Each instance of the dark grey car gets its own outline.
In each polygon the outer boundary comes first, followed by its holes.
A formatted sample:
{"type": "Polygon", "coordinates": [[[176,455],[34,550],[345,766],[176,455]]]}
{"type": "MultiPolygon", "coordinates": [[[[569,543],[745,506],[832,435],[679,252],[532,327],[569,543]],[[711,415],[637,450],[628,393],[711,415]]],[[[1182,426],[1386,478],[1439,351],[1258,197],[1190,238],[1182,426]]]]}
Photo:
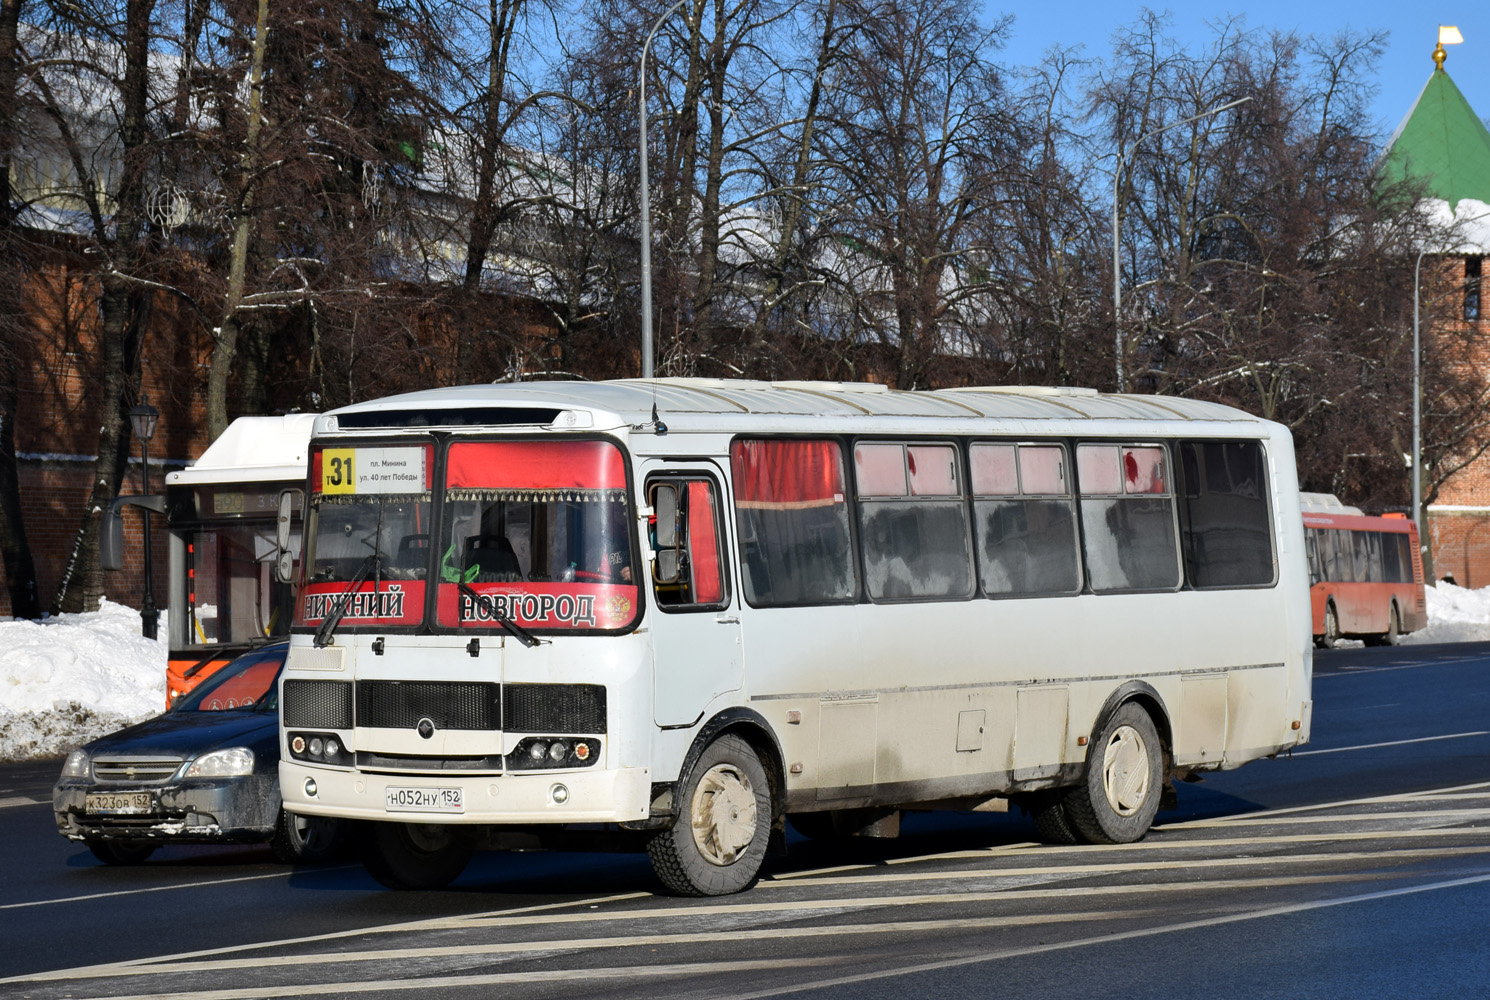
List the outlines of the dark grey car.
{"type": "Polygon", "coordinates": [[[286,862],[315,862],[335,855],[344,839],[340,820],[293,816],[282,809],[277,773],[279,760],[277,682],[288,648],[282,641],[245,653],[218,671],[164,714],[94,741],[69,755],[52,797],[59,833],[87,845],[99,859],[111,864],[139,864],[162,844],[268,842],[277,858],[286,862]]]}

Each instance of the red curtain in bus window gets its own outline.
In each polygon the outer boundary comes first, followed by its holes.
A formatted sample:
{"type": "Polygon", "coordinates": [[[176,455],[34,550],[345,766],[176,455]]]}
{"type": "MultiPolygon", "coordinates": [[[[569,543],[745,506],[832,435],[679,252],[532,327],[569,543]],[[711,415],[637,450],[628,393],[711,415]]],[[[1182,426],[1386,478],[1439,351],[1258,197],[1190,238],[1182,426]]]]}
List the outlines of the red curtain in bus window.
{"type": "Polygon", "coordinates": [[[546,441],[456,442],[450,445],[447,460],[446,485],[451,488],[556,489],[623,489],[626,484],[624,461],[618,448],[604,441],[546,441]]]}
{"type": "Polygon", "coordinates": [[[732,445],[731,456],[735,498],[738,506],[783,509],[826,506],[843,502],[845,492],[840,449],[837,442],[826,440],[738,440],[732,445]]]}
{"type": "Polygon", "coordinates": [[[719,560],[713,494],[710,483],[703,481],[690,481],[687,498],[689,549],[693,570],[694,601],[701,604],[716,603],[722,599],[723,591],[719,560]]]}

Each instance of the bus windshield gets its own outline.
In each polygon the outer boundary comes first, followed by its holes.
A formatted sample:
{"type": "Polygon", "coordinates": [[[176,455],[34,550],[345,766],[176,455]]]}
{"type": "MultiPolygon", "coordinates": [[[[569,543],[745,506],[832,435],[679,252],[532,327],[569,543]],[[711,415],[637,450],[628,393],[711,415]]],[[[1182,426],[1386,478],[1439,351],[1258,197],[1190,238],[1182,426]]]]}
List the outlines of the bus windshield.
{"type": "Polygon", "coordinates": [[[615,445],[604,441],[508,441],[453,441],[447,455],[442,533],[439,541],[438,624],[447,627],[498,628],[503,616],[530,630],[620,629],[634,622],[638,604],[623,455],[615,445]]]}
{"type": "Polygon", "coordinates": [[[325,448],[314,453],[302,580],[296,625],[318,625],[331,616],[349,625],[412,626],[422,621],[429,553],[431,505],[428,478],[433,448],[428,445],[325,448]]]}

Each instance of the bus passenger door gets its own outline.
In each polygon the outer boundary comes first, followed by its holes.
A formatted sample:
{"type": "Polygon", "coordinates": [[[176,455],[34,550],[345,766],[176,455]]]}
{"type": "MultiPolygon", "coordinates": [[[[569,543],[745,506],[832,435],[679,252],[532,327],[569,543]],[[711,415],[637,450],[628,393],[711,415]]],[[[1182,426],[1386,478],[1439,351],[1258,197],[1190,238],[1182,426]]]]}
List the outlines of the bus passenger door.
{"type": "Polygon", "coordinates": [[[657,554],[649,566],[652,608],[650,618],[654,655],[654,720],[658,726],[687,726],[696,723],[714,698],[742,687],[741,627],[727,568],[729,550],[723,500],[723,477],[712,463],[689,464],[654,462],[648,464],[644,486],[645,503],[655,511],[647,526],[650,546],[657,554]]]}

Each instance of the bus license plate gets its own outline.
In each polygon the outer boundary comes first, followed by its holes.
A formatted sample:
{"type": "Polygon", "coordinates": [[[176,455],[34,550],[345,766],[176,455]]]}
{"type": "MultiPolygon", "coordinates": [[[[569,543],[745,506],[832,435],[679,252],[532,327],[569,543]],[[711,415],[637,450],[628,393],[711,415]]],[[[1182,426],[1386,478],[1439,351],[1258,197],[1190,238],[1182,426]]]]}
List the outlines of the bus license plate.
{"type": "Polygon", "coordinates": [[[151,792],[122,792],[118,793],[85,793],[84,812],[92,814],[146,814],[151,812],[152,808],[151,792]]]}
{"type": "Polygon", "coordinates": [[[464,813],[463,791],[459,788],[425,787],[387,787],[385,795],[385,807],[387,812],[419,812],[464,813]]]}

